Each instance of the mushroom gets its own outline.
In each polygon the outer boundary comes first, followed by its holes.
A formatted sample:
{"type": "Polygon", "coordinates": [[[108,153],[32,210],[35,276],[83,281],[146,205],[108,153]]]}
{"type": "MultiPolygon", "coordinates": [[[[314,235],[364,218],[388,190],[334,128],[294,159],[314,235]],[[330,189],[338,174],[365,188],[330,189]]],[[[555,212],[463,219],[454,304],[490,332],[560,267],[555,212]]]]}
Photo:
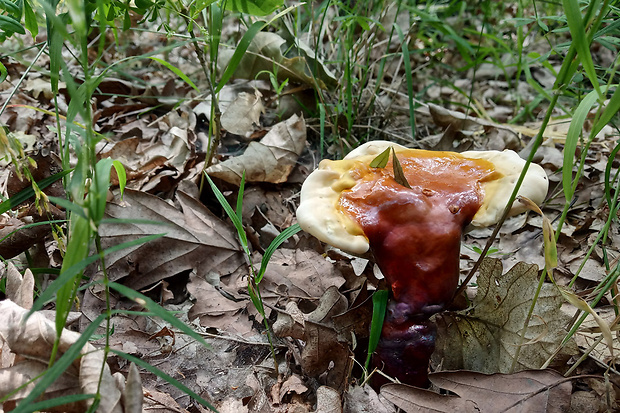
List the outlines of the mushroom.
{"type": "MultiPolygon", "coordinates": [[[[323,160],[317,169],[310,174],[303,184],[297,218],[301,228],[326,243],[345,251],[358,255],[371,251],[390,288],[388,304],[380,341],[373,356],[373,364],[404,383],[426,387],[428,363],[435,346],[436,326],[429,320],[432,315],[445,309],[451,302],[458,286],[460,243],[463,231],[472,227],[483,227],[496,224],[500,219],[525,163],[514,151],[472,151],[460,153],[409,149],[388,141],[371,141],[352,151],[342,161],[323,160]],[[383,168],[372,168],[369,163],[390,146],[398,159],[410,188],[400,185],[393,175],[393,159],[383,168]]],[[[548,177],[539,165],[531,164],[518,193],[539,204],[544,200],[548,187],[548,177]]],[[[523,205],[515,201],[510,211],[513,215],[524,211],[523,205]]]]}

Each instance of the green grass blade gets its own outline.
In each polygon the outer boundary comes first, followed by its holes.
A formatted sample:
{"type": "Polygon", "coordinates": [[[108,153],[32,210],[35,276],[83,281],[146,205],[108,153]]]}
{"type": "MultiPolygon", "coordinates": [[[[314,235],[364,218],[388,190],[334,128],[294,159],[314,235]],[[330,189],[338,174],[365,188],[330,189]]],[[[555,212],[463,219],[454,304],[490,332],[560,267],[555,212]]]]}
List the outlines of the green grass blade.
{"type": "Polygon", "coordinates": [[[237,199],[236,210],[236,214],[240,223],[242,220],[242,208],[243,198],[245,183],[245,171],[244,169],[240,183],[239,188],[237,199]]]}
{"type": "Polygon", "coordinates": [[[159,63],[167,68],[180,78],[191,87],[199,93],[203,93],[188,76],[179,69],[168,62],[154,56],[150,56],[149,58],[159,63]]]}
{"type": "MultiPolygon", "coordinates": [[[[616,156],[620,149],[620,143],[618,143],[615,148],[611,152],[606,166],[605,173],[605,194],[607,203],[610,209],[612,207],[613,201],[611,191],[611,169],[616,156]]],[[[616,196],[619,194],[615,191],[614,194],[616,196]]]]}
{"type": "Polygon", "coordinates": [[[224,209],[226,213],[231,220],[234,226],[237,231],[241,241],[242,247],[247,255],[250,256],[250,253],[248,247],[247,236],[244,229],[240,218],[237,214],[232,208],[222,193],[212,180],[209,175],[205,173],[205,175],[217,199],[220,204],[224,209]]]}
{"type": "Polygon", "coordinates": [[[263,29],[266,25],[266,23],[261,21],[256,21],[251,25],[243,36],[236,48],[234,53],[225,69],[221,79],[215,90],[216,94],[226,85],[233,75],[241,60],[248,48],[255,35],[263,29]]]}
{"type": "MultiPolygon", "coordinates": [[[[33,188],[29,186],[16,194],[4,202],[0,203],[0,215],[16,207],[27,200],[35,195],[33,188]]],[[[69,174],[72,170],[66,170],[68,171],[63,171],[43,179],[37,183],[38,189],[43,189],[47,187],[58,180],[69,174]]]]}
{"type": "Polygon", "coordinates": [[[379,342],[386,312],[388,296],[388,290],[376,290],[372,297],[373,305],[373,311],[368,348],[367,358],[365,364],[365,371],[368,371],[372,355],[374,352],[379,342]]]}
{"type": "Polygon", "coordinates": [[[597,102],[598,94],[594,91],[588,94],[580,103],[573,115],[566,138],[564,149],[564,156],[562,172],[563,189],[566,201],[572,199],[573,193],[572,188],[573,184],[572,169],[577,146],[582,132],[584,123],[592,107],[597,102]]]}
{"type": "Polygon", "coordinates": [[[120,161],[114,159],[113,164],[113,165],[117,174],[118,179],[119,183],[119,188],[121,196],[121,200],[122,199],[124,192],[125,186],[126,188],[127,178],[126,171],[123,165],[120,161]]]}
{"type": "Polygon", "coordinates": [[[257,285],[261,281],[272,255],[279,246],[288,239],[297,233],[301,231],[301,227],[297,224],[294,224],[284,230],[273,240],[265,251],[261,261],[261,265],[256,281],[257,285]]]}
{"type": "Polygon", "coordinates": [[[218,412],[212,405],[190,389],[177,380],[155,367],[140,359],[129,354],[114,349],[110,349],[111,352],[129,361],[134,363],[164,380],[170,384],[176,387],[199,402],[206,407],[215,412],[218,412]]]}
{"type": "MultiPolygon", "coordinates": [[[[577,52],[583,67],[598,96],[603,99],[603,96],[599,84],[590,50],[590,45],[587,40],[588,38],[586,34],[581,12],[579,5],[578,0],[563,0],[563,4],[568,24],[573,42],[576,44],[577,52]]],[[[595,7],[591,3],[590,7],[595,7]]]]}
{"type": "Polygon", "coordinates": [[[591,136],[595,137],[612,119],[620,110],[620,86],[616,85],[616,89],[607,103],[603,112],[597,122],[592,126],[591,136]]]}
{"type": "Polygon", "coordinates": [[[174,316],[170,311],[168,311],[146,296],[124,285],[113,282],[109,284],[110,288],[115,290],[126,297],[131,299],[143,306],[149,311],[191,337],[192,337],[208,349],[211,346],[205,341],[203,337],[198,334],[187,325],[174,316]]]}

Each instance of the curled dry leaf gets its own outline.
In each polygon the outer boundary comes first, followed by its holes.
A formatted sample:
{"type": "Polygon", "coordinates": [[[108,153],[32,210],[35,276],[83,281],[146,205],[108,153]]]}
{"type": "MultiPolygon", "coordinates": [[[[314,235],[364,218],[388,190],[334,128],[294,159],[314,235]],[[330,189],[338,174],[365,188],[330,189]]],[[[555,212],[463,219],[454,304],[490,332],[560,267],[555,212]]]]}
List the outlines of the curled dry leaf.
{"type": "MultiPolygon", "coordinates": [[[[32,391],[37,382],[36,378],[48,370],[48,363],[56,336],[55,322],[47,318],[40,312],[36,312],[27,317],[28,311],[9,300],[0,301],[0,341],[6,342],[11,351],[22,357],[13,365],[0,369],[0,399],[10,394],[8,401],[15,401],[23,398],[32,391]],[[11,393],[22,386],[19,391],[11,393]]],[[[101,381],[101,399],[97,412],[111,413],[115,412],[122,413],[121,393],[103,356],[103,351],[95,349],[94,345],[86,344],[81,351],[82,357],[77,357],[68,368],[51,386],[46,389],[43,398],[47,399],[60,396],[86,393],[91,394],[97,393],[101,381]]],[[[79,333],[63,329],[58,348],[59,356],[66,352],[80,337],[79,333]]],[[[87,408],[79,403],[63,406],[63,412],[84,412],[87,408]]],[[[92,403],[92,398],[85,403],[92,403]]]]}
{"type": "Polygon", "coordinates": [[[227,160],[221,163],[213,165],[206,170],[208,174],[239,186],[245,170],[247,182],[260,182],[281,183],[286,181],[305,145],[306,139],[306,128],[304,118],[294,115],[287,120],[276,124],[260,142],[251,142],[245,152],[241,155],[227,160]]]}
{"type": "Polygon", "coordinates": [[[408,413],[413,412],[450,412],[492,413],[499,412],[562,413],[568,411],[572,386],[571,382],[553,370],[527,370],[512,375],[502,374],[487,375],[480,373],[466,371],[431,373],[428,378],[437,386],[457,394],[459,396],[444,396],[428,390],[400,384],[388,384],[381,387],[381,395],[408,413]]]}
{"type": "MultiPolygon", "coordinates": [[[[80,388],[84,394],[96,394],[98,390],[101,396],[100,403],[97,412],[106,413],[123,413],[123,409],[121,405],[121,391],[117,388],[116,383],[110,372],[109,367],[105,361],[104,352],[102,349],[86,353],[82,358],[80,365],[80,388]]],[[[86,404],[90,407],[93,403],[93,399],[88,399],[86,404]]]]}
{"type": "Polygon", "coordinates": [[[343,313],[347,308],[347,299],[334,287],[330,287],[322,296],[316,309],[312,312],[303,316],[303,326],[298,317],[301,313],[293,302],[286,309],[293,310],[291,315],[284,312],[279,312],[277,320],[273,327],[274,333],[280,337],[291,335],[295,338],[305,341],[305,345],[301,351],[301,366],[304,373],[312,377],[318,377],[323,374],[327,373],[321,382],[341,392],[345,389],[352,365],[351,352],[349,348],[348,336],[339,334],[333,325],[332,318],[336,315],[343,313]]]}
{"type": "Polygon", "coordinates": [[[34,283],[35,285],[34,277],[30,269],[26,269],[22,276],[13,263],[9,261],[6,271],[6,284],[5,291],[6,297],[25,309],[29,309],[33,306],[34,288],[34,283]]]}
{"type": "Polygon", "coordinates": [[[315,413],[342,413],[342,404],[339,392],[331,387],[326,386],[322,386],[317,389],[317,407],[315,413]]]}
{"type": "Polygon", "coordinates": [[[249,137],[254,130],[254,126],[259,124],[261,114],[265,111],[261,98],[262,94],[256,89],[254,94],[243,92],[239,93],[236,98],[221,115],[221,124],[224,129],[233,134],[249,137]]]}
{"type": "Polygon", "coordinates": [[[186,270],[194,269],[201,276],[205,276],[212,271],[222,274],[231,273],[244,263],[238,242],[231,228],[213,214],[200,202],[179,191],[178,199],[183,211],[178,210],[160,198],[138,191],[126,190],[121,203],[109,203],[106,210],[106,217],[127,220],[135,220],[135,223],[111,224],[100,226],[103,248],[105,248],[152,234],[166,233],[165,236],[149,243],[112,253],[106,256],[109,278],[116,280],[126,277],[125,284],[134,289],[139,289],[186,270]],[[143,222],[149,219],[153,224],[143,222]]]}
{"type": "MultiPolygon", "coordinates": [[[[442,364],[444,369],[465,369],[489,373],[501,372],[510,373],[517,350],[521,342],[521,333],[538,284],[538,266],[520,262],[502,276],[502,261],[486,257],[481,266],[478,278],[478,291],[471,308],[465,312],[437,314],[436,319],[438,327],[438,338],[435,352],[432,359],[435,365],[442,364]]],[[[563,300],[562,295],[553,284],[544,284],[538,297],[516,364],[516,371],[531,368],[540,368],[560,344],[566,333],[565,326],[571,318],[560,310],[563,300]]],[[[557,357],[561,358],[576,352],[574,342],[569,342],[557,357]]]]}

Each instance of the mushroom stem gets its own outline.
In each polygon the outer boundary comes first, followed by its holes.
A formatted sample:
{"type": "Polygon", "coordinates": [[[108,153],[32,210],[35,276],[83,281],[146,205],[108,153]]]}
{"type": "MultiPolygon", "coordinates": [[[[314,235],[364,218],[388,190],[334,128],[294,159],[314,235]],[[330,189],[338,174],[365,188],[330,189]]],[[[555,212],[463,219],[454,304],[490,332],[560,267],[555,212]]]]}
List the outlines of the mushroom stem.
{"type": "MultiPolygon", "coordinates": [[[[388,376],[397,378],[403,383],[419,387],[428,387],[428,364],[435,347],[436,327],[434,323],[428,319],[408,319],[404,321],[393,315],[395,309],[400,303],[390,302],[388,306],[388,310],[382,331],[381,338],[373,356],[372,364],[388,376]]],[[[372,379],[372,386],[378,388],[389,381],[383,376],[375,374],[372,379]]]]}

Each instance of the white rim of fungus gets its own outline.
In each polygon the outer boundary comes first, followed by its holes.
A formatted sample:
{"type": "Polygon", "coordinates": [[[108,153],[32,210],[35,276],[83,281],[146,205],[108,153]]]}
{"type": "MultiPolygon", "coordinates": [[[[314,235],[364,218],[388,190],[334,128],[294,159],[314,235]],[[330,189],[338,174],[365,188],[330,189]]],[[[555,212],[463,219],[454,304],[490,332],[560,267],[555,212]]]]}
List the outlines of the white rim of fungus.
{"type": "MultiPolygon", "coordinates": [[[[369,243],[360,225],[347,215],[342,213],[336,208],[342,191],[353,187],[357,181],[348,173],[357,162],[368,163],[387,148],[392,146],[396,153],[410,149],[390,141],[371,141],[350,152],[343,160],[337,161],[323,160],[317,169],[308,176],[302,187],[300,197],[300,205],[297,211],[297,220],[302,229],[324,242],[342,250],[355,254],[361,255],[369,250],[369,243]]],[[[498,222],[526,161],[512,150],[503,151],[471,151],[460,153],[463,157],[471,159],[481,159],[489,161],[502,176],[496,179],[480,183],[483,194],[482,205],[469,224],[476,227],[486,227],[498,222]]],[[[548,179],[542,167],[531,163],[517,195],[527,197],[537,204],[542,203],[548,191],[548,179]]],[[[522,212],[526,209],[520,202],[515,202],[510,212],[511,216],[522,212]]]]}

